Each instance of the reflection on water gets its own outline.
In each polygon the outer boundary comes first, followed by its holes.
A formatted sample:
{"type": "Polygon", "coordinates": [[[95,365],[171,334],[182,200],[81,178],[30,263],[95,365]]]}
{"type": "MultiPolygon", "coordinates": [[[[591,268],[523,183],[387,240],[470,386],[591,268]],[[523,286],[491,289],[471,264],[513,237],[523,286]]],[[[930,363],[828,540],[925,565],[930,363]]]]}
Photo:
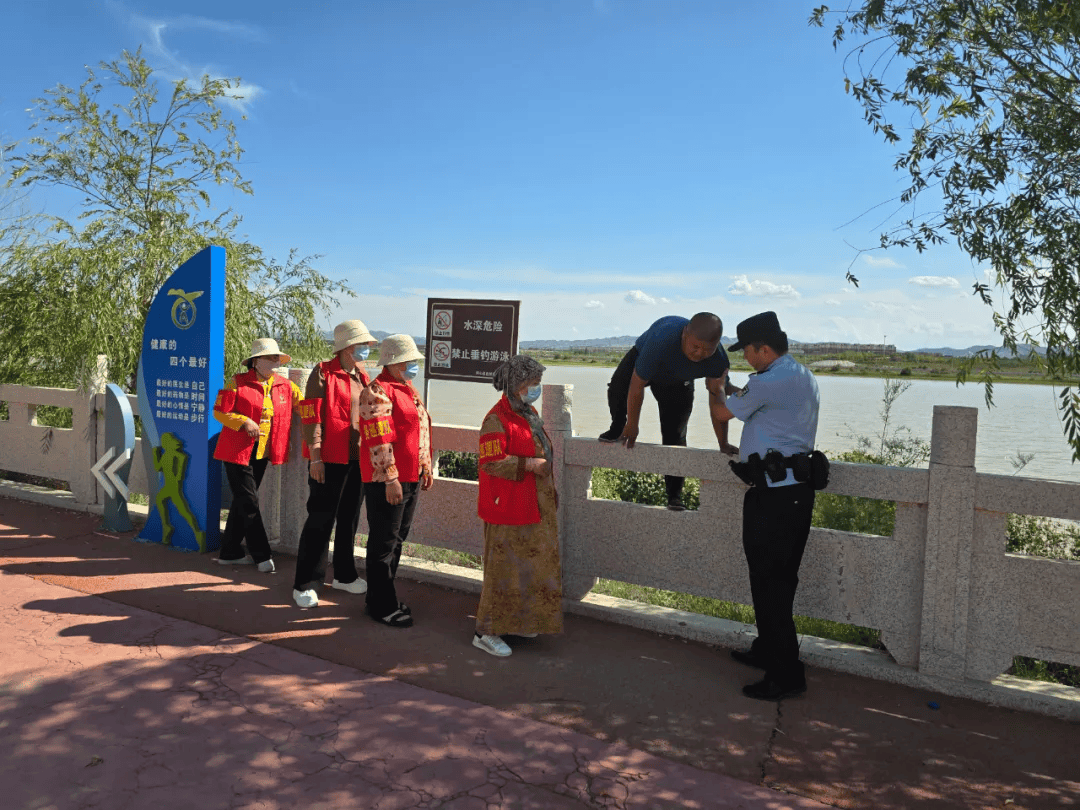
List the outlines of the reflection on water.
{"type": "MultiPolygon", "coordinates": [[[[1036,455],[1020,475],[1080,482],[1080,465],[1071,464],[1071,450],[1064,438],[1056,407],[1056,387],[1005,383],[995,387],[993,409],[985,408],[983,387],[971,383],[959,387],[950,381],[917,381],[894,403],[890,425],[908,428],[913,436],[930,441],[934,404],[978,407],[978,447],[976,465],[979,471],[1010,475],[1015,471],[1009,461],[1019,453],[1036,455]]],[[[818,375],[821,400],[817,446],[831,454],[854,448],[856,436],[880,435],[883,381],[875,379],[818,375]]],[[[596,436],[608,428],[606,387],[613,368],[551,366],[545,374],[544,384],[573,384],[573,424],[576,435],[596,436]]],[[[429,399],[434,422],[477,427],[499,395],[489,384],[437,381],[430,384],[429,399]]],[[[717,447],[709,416],[703,383],[699,382],[688,432],[689,446],[708,448],[717,447]]],[[[647,395],[641,421],[640,442],[660,443],[660,433],[655,402],[647,395]]],[[[736,419],[731,426],[731,442],[738,444],[741,424],[736,419]]],[[[744,383],[747,375],[736,372],[732,376],[737,386],[744,383]]]]}

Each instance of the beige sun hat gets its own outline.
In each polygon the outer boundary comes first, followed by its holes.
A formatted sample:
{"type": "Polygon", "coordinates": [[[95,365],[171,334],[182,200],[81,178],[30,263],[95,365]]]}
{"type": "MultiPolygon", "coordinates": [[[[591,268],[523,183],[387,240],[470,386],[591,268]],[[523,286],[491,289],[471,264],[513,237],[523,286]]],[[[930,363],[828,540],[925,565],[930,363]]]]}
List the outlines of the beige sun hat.
{"type": "Polygon", "coordinates": [[[291,356],[280,351],[277,341],[271,338],[258,338],[252,342],[249,357],[242,362],[246,363],[256,358],[269,355],[279,355],[279,364],[286,364],[292,361],[291,356]]]}
{"type": "Polygon", "coordinates": [[[391,365],[397,363],[423,360],[424,356],[418,349],[412,337],[402,334],[396,334],[384,338],[380,345],[380,353],[379,362],[384,366],[391,365]]]}
{"type": "Polygon", "coordinates": [[[359,320],[348,320],[336,326],[334,330],[334,344],[333,351],[336,353],[350,346],[363,343],[372,343],[377,342],[375,337],[371,335],[365,324],[359,320]]]}

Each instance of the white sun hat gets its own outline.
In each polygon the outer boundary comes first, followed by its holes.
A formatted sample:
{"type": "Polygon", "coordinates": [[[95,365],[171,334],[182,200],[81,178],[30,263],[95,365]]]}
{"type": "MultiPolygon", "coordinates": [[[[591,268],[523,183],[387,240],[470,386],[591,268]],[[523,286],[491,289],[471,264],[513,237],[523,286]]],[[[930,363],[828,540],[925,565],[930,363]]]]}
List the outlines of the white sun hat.
{"type": "Polygon", "coordinates": [[[335,354],[340,351],[352,345],[376,342],[376,338],[372,336],[364,323],[359,320],[348,320],[336,326],[334,330],[334,345],[333,350],[335,354]]]}
{"type": "Polygon", "coordinates": [[[277,341],[271,338],[258,338],[252,343],[249,355],[243,362],[246,363],[259,357],[271,355],[278,355],[280,359],[278,362],[283,365],[291,362],[292,358],[291,356],[280,351],[277,341]]]}
{"type": "Polygon", "coordinates": [[[384,366],[391,365],[397,363],[423,360],[424,356],[418,349],[412,337],[402,334],[397,334],[386,337],[381,341],[379,362],[384,366]]]}

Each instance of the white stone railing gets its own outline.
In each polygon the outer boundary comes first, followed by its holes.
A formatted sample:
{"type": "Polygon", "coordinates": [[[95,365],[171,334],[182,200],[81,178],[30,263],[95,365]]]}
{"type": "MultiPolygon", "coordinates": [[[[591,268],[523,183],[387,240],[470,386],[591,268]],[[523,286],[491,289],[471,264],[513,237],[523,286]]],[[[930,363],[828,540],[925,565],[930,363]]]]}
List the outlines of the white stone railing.
{"type": "MultiPolygon", "coordinates": [[[[1080,521],[1080,484],[977,473],[974,466],[977,419],[975,408],[936,406],[928,470],[834,463],[828,492],[897,502],[895,529],[891,538],[814,528],[802,566],[795,612],[802,615],[879,629],[890,657],[804,639],[804,654],[811,662],[968,696],[1080,718],[1080,690],[1048,685],[1037,687],[1034,702],[1003,697],[1002,687],[1017,685],[1001,675],[1018,655],[1080,666],[1080,563],[1006,554],[1005,521],[1009,512],[1080,521]]],[[[741,540],[742,483],[730,472],[726,457],[712,450],[639,445],[633,451],[572,435],[572,386],[544,386],[543,415],[553,441],[565,592],[569,602],[594,603],[588,591],[599,577],[746,604],[751,602],[741,540]],[[700,509],[677,513],[661,508],[591,498],[590,480],[594,466],[700,478],[700,509]]],[[[91,509],[104,500],[89,471],[104,443],[103,394],[85,395],[59,389],[0,386],[0,400],[9,403],[9,421],[0,422],[0,468],[70,481],[71,501],[91,509]],[[34,408],[45,404],[73,408],[74,428],[67,430],[36,426],[34,408]]],[[[475,511],[477,483],[439,478],[418,507],[410,541],[477,555],[482,551],[482,528],[475,511]]],[[[306,515],[307,475],[299,450],[299,430],[293,430],[291,461],[266,473],[260,497],[273,546],[293,553],[306,515]]],[[[441,451],[476,452],[478,427],[435,425],[432,446],[441,451]]],[[[705,630],[680,613],[684,635],[730,644],[740,642],[747,627],[718,621],[705,630]]],[[[136,449],[129,485],[134,492],[147,492],[141,452],[136,449]]],[[[308,372],[292,369],[289,374],[302,388],[308,372]]],[[[661,608],[630,622],[648,626],[661,608]]]]}

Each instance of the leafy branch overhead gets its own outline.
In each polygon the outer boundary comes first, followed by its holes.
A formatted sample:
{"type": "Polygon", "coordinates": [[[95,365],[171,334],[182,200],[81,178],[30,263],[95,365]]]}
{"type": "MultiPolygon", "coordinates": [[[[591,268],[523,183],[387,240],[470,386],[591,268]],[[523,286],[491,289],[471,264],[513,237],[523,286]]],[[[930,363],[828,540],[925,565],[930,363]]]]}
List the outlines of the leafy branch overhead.
{"type": "Polygon", "coordinates": [[[880,237],[880,247],[913,247],[920,251],[951,239],[977,263],[990,267],[991,281],[975,283],[972,291],[993,309],[992,289],[1005,290],[1008,301],[993,317],[1005,347],[1014,352],[1021,342],[1046,347],[1045,358],[1033,352],[1029,359],[1065,383],[1060,402],[1066,435],[1080,461],[1080,403],[1076,391],[1080,370],[1080,358],[1075,349],[1080,329],[1080,79],[1080,8],[1077,3],[1045,0],[869,0],[835,13],[823,5],[812,13],[810,24],[821,26],[835,16],[831,40],[838,50],[850,37],[858,40],[845,55],[845,88],[863,109],[865,121],[889,143],[902,147],[894,166],[910,181],[899,199],[908,213],[880,237]]]}
{"type": "Polygon", "coordinates": [[[294,250],[283,265],[236,235],[241,219],[232,209],[215,207],[210,191],[219,186],[252,195],[252,185],[242,177],[239,166],[243,153],[235,125],[221,105],[237,96],[240,80],[205,77],[198,81],[176,80],[165,93],[140,51],[124,52],[121,59],[90,68],[78,89],[60,83],[35,101],[35,119],[24,145],[10,152],[11,183],[27,187],[61,187],[75,192],[79,205],[74,217],[0,218],[0,381],[34,384],[86,384],[96,354],[109,355],[110,377],[132,390],[146,312],[165,278],[190,256],[212,243],[225,247],[227,255],[226,328],[226,369],[234,372],[254,336],[274,336],[295,356],[321,356],[326,350],[315,320],[348,290],[311,266],[316,257],[298,258],[294,250]],[[38,359],[28,367],[26,357],[38,359]]]}

